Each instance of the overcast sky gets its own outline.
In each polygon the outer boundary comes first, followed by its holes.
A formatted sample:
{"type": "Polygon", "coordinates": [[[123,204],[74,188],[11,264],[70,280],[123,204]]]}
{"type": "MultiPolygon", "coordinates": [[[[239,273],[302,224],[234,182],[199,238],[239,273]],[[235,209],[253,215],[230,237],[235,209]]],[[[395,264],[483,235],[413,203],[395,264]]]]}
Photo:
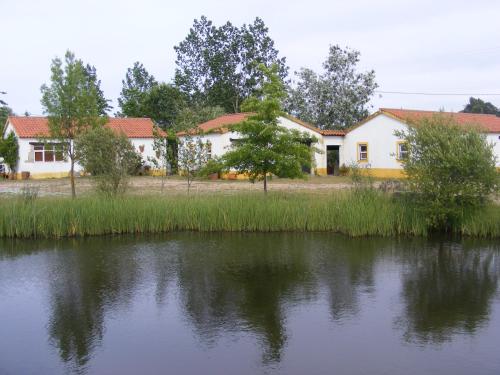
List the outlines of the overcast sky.
{"type": "MultiPolygon", "coordinates": [[[[500,93],[500,1],[423,0],[415,1],[389,0],[272,1],[268,0],[239,1],[191,0],[174,1],[162,0],[0,0],[1,30],[0,90],[9,92],[2,97],[18,113],[43,114],[40,102],[40,86],[49,80],[50,60],[70,49],[80,58],[96,67],[106,97],[113,100],[114,110],[126,69],[139,60],[159,80],[168,82],[173,78],[175,67],[175,54],[173,49],[187,34],[194,18],[205,15],[219,25],[229,20],[236,25],[252,22],[257,15],[264,20],[281,55],[286,57],[292,72],[304,66],[319,71],[331,43],[350,47],[361,51],[360,70],[375,69],[379,90],[439,93],[500,93]]],[[[468,100],[466,96],[430,96],[378,94],[372,101],[373,108],[386,107],[459,111],[468,100]]],[[[480,96],[485,99],[500,107],[500,96],[480,96]]]]}

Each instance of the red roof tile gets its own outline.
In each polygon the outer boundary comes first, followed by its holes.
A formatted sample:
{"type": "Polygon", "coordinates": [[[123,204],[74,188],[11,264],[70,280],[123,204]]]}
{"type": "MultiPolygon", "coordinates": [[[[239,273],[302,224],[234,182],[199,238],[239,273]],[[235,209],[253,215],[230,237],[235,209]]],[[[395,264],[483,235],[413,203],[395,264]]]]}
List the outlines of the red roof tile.
{"type": "MultiPolygon", "coordinates": [[[[152,138],[154,125],[151,119],[147,118],[112,118],[110,117],[105,125],[117,133],[121,133],[130,138],[152,138]]],[[[28,138],[49,137],[48,117],[44,117],[28,116],[29,117],[15,116],[9,116],[8,120],[13,126],[17,136],[20,138],[28,138]]]]}
{"type": "MultiPolygon", "coordinates": [[[[253,113],[238,113],[234,114],[228,114],[220,116],[214,119],[208,121],[199,125],[189,133],[196,133],[196,130],[200,131],[204,133],[209,132],[220,132],[222,133],[227,132],[229,127],[236,124],[240,123],[248,118],[253,113]]],[[[342,136],[346,133],[344,131],[336,130],[322,130],[314,126],[289,115],[284,115],[284,117],[294,122],[318,133],[324,135],[335,135],[342,136]]],[[[181,132],[177,135],[185,135],[187,132],[181,132]]]]}
{"type": "Polygon", "coordinates": [[[198,124],[198,128],[204,132],[208,132],[217,129],[226,128],[232,125],[237,124],[247,119],[253,113],[236,113],[234,114],[228,114],[220,116],[214,119],[208,121],[199,125],[198,124]]]}
{"type": "Polygon", "coordinates": [[[327,130],[322,130],[320,131],[322,135],[327,136],[343,136],[347,133],[345,131],[341,130],[335,130],[325,129],[327,130]]]}
{"type": "Polygon", "coordinates": [[[458,124],[465,125],[477,125],[492,133],[500,132],[500,117],[493,115],[483,114],[448,112],[428,111],[416,110],[381,108],[379,112],[388,114],[404,121],[417,121],[422,118],[429,117],[438,114],[450,115],[458,124]]]}

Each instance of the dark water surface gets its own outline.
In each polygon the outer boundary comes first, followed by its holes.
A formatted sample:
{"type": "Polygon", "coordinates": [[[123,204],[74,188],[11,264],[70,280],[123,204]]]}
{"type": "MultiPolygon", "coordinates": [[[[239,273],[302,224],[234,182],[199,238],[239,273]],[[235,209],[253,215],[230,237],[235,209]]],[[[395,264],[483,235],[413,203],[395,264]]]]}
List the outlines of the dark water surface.
{"type": "Polygon", "coordinates": [[[417,239],[353,239],[330,234],[217,234],[180,233],[161,237],[115,237],[54,241],[0,241],[0,374],[260,374],[500,374],[500,299],[499,294],[500,244],[493,241],[464,240],[457,242],[417,239]]]}

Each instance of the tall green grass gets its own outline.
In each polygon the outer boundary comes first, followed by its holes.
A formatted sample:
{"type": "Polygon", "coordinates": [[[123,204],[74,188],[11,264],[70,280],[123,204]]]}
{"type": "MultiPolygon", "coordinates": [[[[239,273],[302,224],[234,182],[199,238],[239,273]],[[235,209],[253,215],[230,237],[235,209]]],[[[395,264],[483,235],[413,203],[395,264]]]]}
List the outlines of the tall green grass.
{"type": "MultiPolygon", "coordinates": [[[[15,237],[56,238],[68,236],[85,236],[127,233],[152,233],[176,231],[329,231],[342,233],[352,236],[379,235],[383,236],[412,235],[429,235],[425,217],[411,206],[375,191],[357,192],[337,191],[326,194],[302,193],[269,193],[266,197],[261,193],[241,193],[232,195],[150,196],[128,196],[112,199],[96,196],[81,197],[74,200],[64,197],[40,198],[30,203],[17,198],[0,199],[0,237],[15,237]]],[[[468,216],[460,226],[454,229],[457,234],[486,237],[500,237],[500,206],[491,206],[481,212],[468,216]]]]}

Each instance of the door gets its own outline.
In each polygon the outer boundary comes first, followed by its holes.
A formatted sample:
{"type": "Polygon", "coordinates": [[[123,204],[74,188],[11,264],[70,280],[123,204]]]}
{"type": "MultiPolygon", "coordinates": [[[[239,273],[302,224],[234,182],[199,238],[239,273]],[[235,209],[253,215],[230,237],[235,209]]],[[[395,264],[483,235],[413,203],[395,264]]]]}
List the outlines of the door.
{"type": "Polygon", "coordinates": [[[327,146],[327,174],[330,175],[337,175],[339,174],[340,146],[327,146]]]}

